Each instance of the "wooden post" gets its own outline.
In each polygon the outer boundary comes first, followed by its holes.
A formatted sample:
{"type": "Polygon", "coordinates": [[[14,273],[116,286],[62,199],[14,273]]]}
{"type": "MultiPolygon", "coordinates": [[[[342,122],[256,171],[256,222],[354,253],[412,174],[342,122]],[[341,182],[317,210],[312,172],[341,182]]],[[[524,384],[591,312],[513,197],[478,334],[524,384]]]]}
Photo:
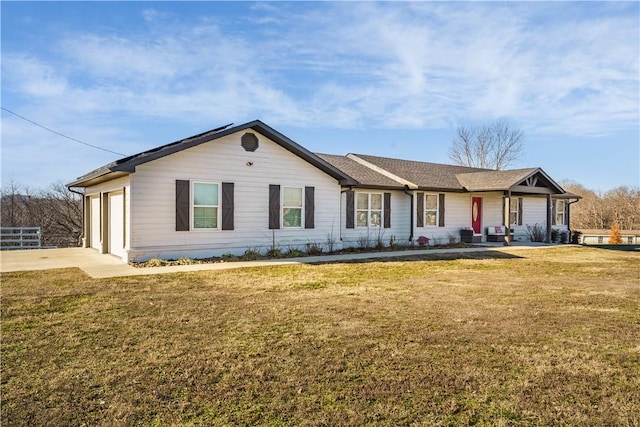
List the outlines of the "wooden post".
{"type": "Polygon", "coordinates": [[[506,247],[511,245],[510,235],[511,233],[510,222],[510,211],[511,191],[507,190],[503,199],[503,223],[505,226],[505,235],[504,239],[506,247]]]}
{"type": "Polygon", "coordinates": [[[547,194],[547,210],[546,231],[546,237],[545,242],[547,243],[551,243],[552,218],[552,198],[551,194],[547,194]]]}

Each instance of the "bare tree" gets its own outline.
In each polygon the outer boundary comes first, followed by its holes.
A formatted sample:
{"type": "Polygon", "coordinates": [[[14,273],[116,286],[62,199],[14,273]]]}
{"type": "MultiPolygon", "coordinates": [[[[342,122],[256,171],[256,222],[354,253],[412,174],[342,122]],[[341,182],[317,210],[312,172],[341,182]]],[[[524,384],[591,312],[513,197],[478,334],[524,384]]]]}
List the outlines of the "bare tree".
{"type": "Polygon", "coordinates": [[[521,129],[512,128],[508,121],[502,119],[491,123],[480,126],[472,127],[458,126],[457,135],[453,140],[449,152],[449,157],[455,164],[459,165],[490,169],[501,170],[505,169],[521,155],[523,149],[524,133],[521,129]]]}
{"type": "Polygon", "coordinates": [[[43,245],[65,247],[78,245],[80,236],[82,232],[82,201],[79,195],[71,192],[61,183],[52,184],[47,190],[33,191],[28,188],[19,185],[12,181],[2,188],[1,207],[1,226],[18,227],[29,227],[36,226],[41,228],[43,245]]]}
{"type": "Polygon", "coordinates": [[[586,188],[582,185],[572,181],[564,181],[562,185],[564,189],[582,197],[580,201],[571,206],[571,229],[610,229],[615,222],[624,230],[640,229],[640,188],[623,186],[612,189],[603,194],[586,188]]]}

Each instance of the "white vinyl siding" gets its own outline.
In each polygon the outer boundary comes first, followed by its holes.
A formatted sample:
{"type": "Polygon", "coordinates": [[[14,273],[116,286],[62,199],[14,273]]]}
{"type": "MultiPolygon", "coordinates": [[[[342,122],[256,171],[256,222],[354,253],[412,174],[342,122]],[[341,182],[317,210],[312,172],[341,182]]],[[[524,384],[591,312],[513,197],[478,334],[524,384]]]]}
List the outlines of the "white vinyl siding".
{"type": "MultiPolygon", "coordinates": [[[[178,258],[182,256],[196,258],[221,255],[227,253],[241,255],[248,249],[259,248],[263,253],[274,245],[284,250],[291,247],[305,249],[306,243],[315,242],[323,246],[329,233],[339,237],[340,217],[339,205],[340,189],[338,181],[259,133],[255,133],[259,140],[259,148],[254,152],[247,152],[241,146],[243,131],[208,142],[138,166],[131,178],[131,197],[133,201],[130,257],[141,260],[154,256],[178,258]],[[234,182],[234,229],[213,233],[175,231],[176,208],[175,203],[176,180],[187,180],[191,182],[234,182]],[[285,186],[315,187],[315,227],[301,233],[299,227],[284,227],[274,230],[269,230],[269,184],[281,184],[281,198],[285,186]]],[[[222,200],[219,201],[217,227],[221,227],[222,200]]],[[[301,219],[304,227],[304,206],[301,219]]]]}

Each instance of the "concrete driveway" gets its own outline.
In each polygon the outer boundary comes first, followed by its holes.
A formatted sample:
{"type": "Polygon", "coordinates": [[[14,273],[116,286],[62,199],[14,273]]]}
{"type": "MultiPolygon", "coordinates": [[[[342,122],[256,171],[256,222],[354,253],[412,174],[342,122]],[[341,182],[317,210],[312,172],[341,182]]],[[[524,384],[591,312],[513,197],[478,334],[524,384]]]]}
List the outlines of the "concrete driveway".
{"type": "Polygon", "coordinates": [[[549,245],[526,245],[505,247],[497,245],[489,247],[482,247],[447,249],[433,249],[385,252],[375,252],[329,255],[296,258],[253,261],[201,264],[139,268],[123,263],[121,259],[111,255],[100,254],[93,249],[83,248],[69,248],[4,251],[0,251],[0,272],[8,272],[42,270],[65,268],[80,268],[92,278],[102,278],[183,272],[213,270],[308,263],[338,262],[343,261],[423,255],[430,254],[462,253],[492,251],[508,252],[520,249],[529,249],[533,247],[549,247],[549,245]]]}

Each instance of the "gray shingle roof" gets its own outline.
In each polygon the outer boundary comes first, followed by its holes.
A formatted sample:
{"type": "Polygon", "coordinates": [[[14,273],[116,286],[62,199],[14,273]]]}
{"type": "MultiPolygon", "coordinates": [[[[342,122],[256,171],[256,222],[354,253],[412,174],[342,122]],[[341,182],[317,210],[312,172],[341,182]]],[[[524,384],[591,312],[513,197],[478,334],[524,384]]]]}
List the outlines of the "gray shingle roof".
{"type": "Polygon", "coordinates": [[[354,179],[358,184],[372,187],[399,188],[403,188],[402,184],[363,165],[345,156],[317,153],[315,153],[316,155],[354,179]]]}
{"type": "Polygon", "coordinates": [[[425,189],[434,189],[445,190],[464,191],[464,188],[455,176],[458,174],[463,174],[473,172],[487,172],[488,170],[484,169],[453,165],[449,165],[416,161],[389,158],[358,154],[354,155],[376,166],[384,169],[415,184],[420,188],[425,189]]]}
{"type": "Polygon", "coordinates": [[[536,168],[528,168],[526,169],[502,170],[497,170],[468,173],[460,173],[455,176],[463,187],[469,191],[481,191],[504,190],[518,184],[540,169],[536,168]]]}

